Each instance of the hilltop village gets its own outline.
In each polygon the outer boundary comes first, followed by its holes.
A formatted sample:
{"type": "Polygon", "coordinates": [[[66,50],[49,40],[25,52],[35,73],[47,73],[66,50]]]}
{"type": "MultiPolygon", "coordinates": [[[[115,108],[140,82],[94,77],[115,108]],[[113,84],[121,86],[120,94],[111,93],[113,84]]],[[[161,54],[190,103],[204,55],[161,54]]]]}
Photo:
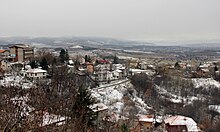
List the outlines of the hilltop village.
{"type": "MultiPolygon", "coordinates": [[[[0,131],[82,131],[97,132],[101,131],[142,132],[152,131],[159,132],[177,132],[188,131],[193,132],[220,130],[220,75],[219,70],[220,62],[219,58],[205,59],[190,59],[184,58],[176,60],[166,59],[162,59],[157,56],[152,57],[149,52],[147,57],[142,53],[135,56],[128,56],[131,51],[123,52],[117,50],[89,47],[84,47],[80,45],[75,45],[64,48],[41,48],[36,46],[25,44],[12,44],[0,50],[0,83],[1,87],[0,92],[0,120],[0,131]]],[[[170,58],[165,55],[164,58],[170,58]]]]}

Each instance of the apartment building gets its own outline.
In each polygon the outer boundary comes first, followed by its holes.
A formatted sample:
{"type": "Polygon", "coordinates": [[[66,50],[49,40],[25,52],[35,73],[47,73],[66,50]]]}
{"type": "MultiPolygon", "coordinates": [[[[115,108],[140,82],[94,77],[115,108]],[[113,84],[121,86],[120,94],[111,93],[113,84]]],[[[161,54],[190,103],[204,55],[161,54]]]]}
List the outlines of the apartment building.
{"type": "Polygon", "coordinates": [[[10,49],[10,56],[14,57],[14,61],[16,62],[19,61],[17,62],[22,62],[30,60],[34,57],[34,49],[27,45],[23,44],[17,44],[9,47],[10,49]]]}

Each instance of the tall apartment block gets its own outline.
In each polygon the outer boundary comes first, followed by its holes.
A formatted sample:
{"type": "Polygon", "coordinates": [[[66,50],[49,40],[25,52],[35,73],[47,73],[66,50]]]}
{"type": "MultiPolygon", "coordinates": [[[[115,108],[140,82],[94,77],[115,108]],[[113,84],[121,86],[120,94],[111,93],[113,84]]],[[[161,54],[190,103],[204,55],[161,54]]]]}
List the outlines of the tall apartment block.
{"type": "Polygon", "coordinates": [[[11,55],[14,59],[14,62],[22,62],[30,60],[34,57],[34,49],[27,45],[23,44],[16,44],[14,45],[9,47],[10,49],[10,57],[11,55]]]}

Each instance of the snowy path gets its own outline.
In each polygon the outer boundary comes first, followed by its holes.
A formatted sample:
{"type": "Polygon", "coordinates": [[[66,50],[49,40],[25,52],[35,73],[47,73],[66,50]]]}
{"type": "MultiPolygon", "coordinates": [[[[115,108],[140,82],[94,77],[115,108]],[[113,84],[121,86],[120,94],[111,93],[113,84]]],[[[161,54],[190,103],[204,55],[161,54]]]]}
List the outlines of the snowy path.
{"type": "Polygon", "coordinates": [[[100,89],[114,86],[118,85],[129,82],[130,80],[126,78],[126,79],[121,80],[113,83],[101,85],[101,86],[94,88],[92,89],[100,89]]]}

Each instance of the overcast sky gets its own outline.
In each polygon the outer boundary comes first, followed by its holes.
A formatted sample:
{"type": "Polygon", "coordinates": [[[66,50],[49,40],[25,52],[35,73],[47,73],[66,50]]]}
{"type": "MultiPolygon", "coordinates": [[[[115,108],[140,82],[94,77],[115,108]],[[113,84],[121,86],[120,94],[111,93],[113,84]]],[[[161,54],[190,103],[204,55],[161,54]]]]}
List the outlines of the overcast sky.
{"type": "Polygon", "coordinates": [[[201,40],[220,39],[220,0],[0,0],[0,36],[89,36],[106,37],[127,39],[136,40],[166,40],[164,41],[175,40],[179,41],[186,40],[201,40]]]}

